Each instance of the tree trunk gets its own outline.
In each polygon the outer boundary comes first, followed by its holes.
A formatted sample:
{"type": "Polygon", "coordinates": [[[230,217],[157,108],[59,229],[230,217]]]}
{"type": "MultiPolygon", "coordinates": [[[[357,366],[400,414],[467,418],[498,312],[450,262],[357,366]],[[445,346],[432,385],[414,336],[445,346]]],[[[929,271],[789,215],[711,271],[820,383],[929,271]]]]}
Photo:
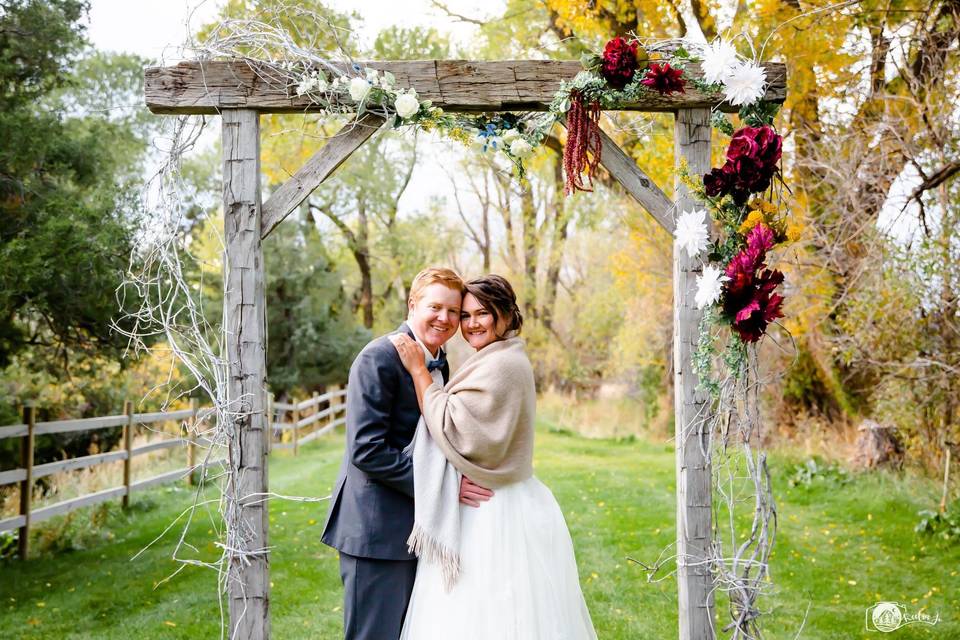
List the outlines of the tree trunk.
{"type": "Polygon", "coordinates": [[[229,453],[230,472],[227,491],[234,499],[226,515],[229,541],[226,586],[229,596],[229,638],[234,639],[268,639],[270,634],[269,610],[268,501],[265,496],[268,490],[267,458],[269,438],[266,416],[266,331],[263,252],[261,242],[260,151],[258,113],[253,110],[223,110],[222,115],[224,232],[226,252],[224,282],[224,321],[228,366],[227,408],[233,422],[229,453]]]}
{"type": "Polygon", "coordinates": [[[489,204],[487,201],[482,208],[481,221],[481,237],[482,241],[480,246],[483,260],[483,270],[485,274],[489,274],[491,270],[491,239],[489,219],[489,204]]]}
{"type": "Polygon", "coordinates": [[[512,210],[511,183],[512,177],[497,172],[496,168],[492,166],[491,170],[498,197],[498,209],[501,214],[504,225],[505,243],[505,250],[504,257],[511,270],[517,271],[521,268],[517,254],[516,241],[514,234],[512,210]]]}
{"type": "Polygon", "coordinates": [[[539,318],[539,310],[537,304],[537,265],[539,245],[538,241],[537,210],[531,185],[527,185],[521,193],[521,214],[523,237],[524,273],[523,305],[524,311],[531,319],[539,318]]]}
{"type": "Polygon", "coordinates": [[[482,190],[477,182],[475,173],[467,163],[463,163],[464,172],[472,192],[480,204],[480,229],[475,229],[464,209],[459,196],[459,190],[456,178],[452,173],[448,173],[453,189],[453,194],[457,207],[457,211],[467,235],[480,251],[483,263],[483,273],[490,273],[491,265],[491,239],[489,219],[490,215],[490,209],[493,205],[490,192],[490,175],[488,171],[484,170],[480,172],[483,180],[482,190]]]}
{"type": "Polygon", "coordinates": [[[543,325],[547,330],[552,330],[552,320],[557,297],[560,273],[562,265],[565,245],[568,235],[570,219],[563,190],[564,183],[562,163],[562,147],[557,139],[552,136],[548,136],[545,144],[555,151],[554,158],[554,193],[552,201],[553,206],[548,208],[548,214],[552,208],[552,228],[543,299],[541,306],[541,317],[543,325]]]}
{"type": "Polygon", "coordinates": [[[357,199],[358,223],[358,229],[354,254],[361,276],[361,286],[359,294],[359,306],[362,310],[364,326],[369,329],[373,328],[374,321],[373,304],[372,278],[370,262],[369,231],[369,223],[366,208],[366,199],[361,195],[357,199]]]}

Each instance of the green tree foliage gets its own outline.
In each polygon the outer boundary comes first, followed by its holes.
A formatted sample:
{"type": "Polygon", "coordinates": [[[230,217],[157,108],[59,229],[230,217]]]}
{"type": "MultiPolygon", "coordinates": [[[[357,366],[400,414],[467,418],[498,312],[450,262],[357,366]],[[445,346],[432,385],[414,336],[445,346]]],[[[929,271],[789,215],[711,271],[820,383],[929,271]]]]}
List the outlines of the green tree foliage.
{"type": "Polygon", "coordinates": [[[8,366],[16,355],[30,348],[35,365],[68,370],[78,356],[119,352],[125,341],[110,331],[110,321],[116,311],[114,292],[128,263],[135,227],[135,182],[145,145],[144,121],[138,116],[118,116],[104,109],[120,94],[126,105],[139,90],[141,61],[132,57],[96,55],[78,63],[83,44],[81,20],[87,4],[65,0],[5,2],[0,20],[0,158],[0,367],[8,366]]]}
{"type": "MultiPolygon", "coordinates": [[[[141,106],[143,60],[131,55],[97,53],[85,48],[82,22],[88,3],[65,0],[35,0],[0,3],[0,174],[0,399],[0,425],[17,422],[18,405],[28,399],[37,403],[40,420],[118,413],[137,373],[127,371],[121,355],[126,339],[110,330],[111,320],[119,314],[115,292],[128,265],[139,220],[137,201],[148,137],[155,122],[141,106]]],[[[36,462],[88,453],[92,443],[102,450],[112,445],[120,431],[108,430],[92,434],[84,432],[38,438],[36,462]]],[[[17,440],[7,440],[0,452],[0,466],[7,467],[17,458],[17,440]]],[[[150,387],[163,372],[152,360],[140,368],[151,373],[150,387]]],[[[140,380],[135,394],[145,386],[140,380]]]]}
{"type": "Polygon", "coordinates": [[[406,290],[418,270],[435,261],[447,259],[457,245],[457,235],[452,233],[444,216],[425,212],[400,217],[399,203],[408,186],[417,161],[417,143],[415,139],[389,133],[378,135],[364,144],[309,198],[309,209],[326,228],[331,230],[329,246],[341,243],[356,265],[356,277],[349,278],[353,307],[362,318],[364,326],[382,332],[394,327],[405,315],[406,290]],[[380,323],[380,310],[386,308],[393,311],[380,323]]]}
{"type": "Polygon", "coordinates": [[[264,244],[264,260],[267,267],[266,289],[268,333],[268,375],[272,391],[279,396],[297,388],[307,391],[316,390],[330,384],[343,384],[353,358],[371,337],[371,333],[355,322],[351,305],[342,283],[343,278],[327,251],[312,220],[288,220],[274,231],[264,244]]]}
{"type": "MultiPolygon", "coordinates": [[[[285,0],[227,0],[216,19],[198,30],[196,39],[203,41],[211,36],[216,28],[224,21],[237,20],[254,20],[277,26],[292,36],[294,42],[300,47],[322,51],[336,50],[340,46],[348,55],[356,55],[355,39],[348,36],[359,17],[355,12],[346,13],[337,11],[321,0],[298,0],[295,4],[285,0]]],[[[263,59],[274,54],[284,54],[266,49],[249,52],[255,56],[263,59]]]]}
{"type": "Polygon", "coordinates": [[[381,31],[377,36],[373,45],[371,54],[372,59],[387,60],[443,59],[449,56],[450,48],[449,40],[440,34],[433,28],[414,27],[410,28],[391,26],[381,31]]]}
{"type": "MultiPolygon", "coordinates": [[[[299,397],[332,384],[343,384],[353,358],[372,335],[356,321],[350,298],[343,284],[345,275],[337,257],[329,253],[312,220],[305,217],[302,207],[276,228],[264,242],[265,286],[268,337],[267,344],[268,379],[271,391],[280,398],[299,397]]],[[[211,332],[206,339],[215,344],[222,326],[223,292],[222,215],[200,218],[192,229],[190,250],[193,260],[189,277],[196,285],[211,332]]],[[[349,265],[350,258],[343,255],[343,262],[349,265]]]]}

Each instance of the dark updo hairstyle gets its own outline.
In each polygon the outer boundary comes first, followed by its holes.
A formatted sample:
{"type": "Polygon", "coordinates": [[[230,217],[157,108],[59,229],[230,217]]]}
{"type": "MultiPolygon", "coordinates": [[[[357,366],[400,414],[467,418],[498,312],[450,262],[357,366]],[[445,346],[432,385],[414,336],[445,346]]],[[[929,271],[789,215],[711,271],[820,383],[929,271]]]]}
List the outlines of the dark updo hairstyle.
{"type": "Polygon", "coordinates": [[[468,281],[465,286],[466,292],[472,294],[486,310],[492,314],[495,327],[501,318],[505,321],[507,331],[515,331],[519,335],[523,322],[522,314],[517,304],[515,292],[509,282],[504,278],[494,273],[468,281]]]}

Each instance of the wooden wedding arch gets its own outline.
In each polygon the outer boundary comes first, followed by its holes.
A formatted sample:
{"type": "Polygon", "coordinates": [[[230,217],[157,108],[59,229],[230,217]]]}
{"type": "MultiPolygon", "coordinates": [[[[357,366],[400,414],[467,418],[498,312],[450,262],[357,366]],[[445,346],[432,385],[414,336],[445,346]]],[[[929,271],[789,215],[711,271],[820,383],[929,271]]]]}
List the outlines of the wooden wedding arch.
{"type": "MultiPolygon", "coordinates": [[[[251,533],[250,548],[264,551],[248,555],[229,572],[240,579],[229,581],[230,638],[247,639],[269,638],[269,606],[268,503],[262,499],[268,488],[267,457],[266,324],[262,240],[385,122],[382,117],[368,113],[336,134],[288,180],[261,202],[259,114],[264,113],[303,113],[322,108],[299,95],[267,63],[236,61],[183,62],[175,66],[148,68],[145,72],[145,104],[155,114],[220,114],[222,122],[223,194],[225,225],[224,326],[229,364],[228,399],[243,399],[235,420],[231,464],[244,523],[251,533]]],[[[711,469],[700,442],[709,395],[698,389],[691,363],[701,315],[693,303],[700,261],[675,248],[673,254],[673,362],[675,387],[677,535],[676,542],[680,640],[704,640],[714,637],[712,622],[714,603],[711,571],[703,560],[711,541],[711,469]]],[[[546,111],[562,80],[572,79],[582,68],[580,62],[536,60],[508,61],[427,60],[423,61],[370,61],[361,65],[394,73],[398,86],[415,88],[419,97],[449,112],[546,111]]],[[[686,93],[663,96],[653,93],[621,110],[675,113],[675,163],[686,162],[693,176],[710,171],[711,110],[736,111],[688,85],[686,93]]],[[[602,165],[652,217],[672,235],[676,214],[697,205],[685,187],[677,181],[674,202],[607,134],[602,134],[602,165]]],[[[766,63],[766,101],[782,102],[787,94],[785,65],[766,63]]],[[[691,63],[685,73],[699,78],[699,66],[691,63]]]]}

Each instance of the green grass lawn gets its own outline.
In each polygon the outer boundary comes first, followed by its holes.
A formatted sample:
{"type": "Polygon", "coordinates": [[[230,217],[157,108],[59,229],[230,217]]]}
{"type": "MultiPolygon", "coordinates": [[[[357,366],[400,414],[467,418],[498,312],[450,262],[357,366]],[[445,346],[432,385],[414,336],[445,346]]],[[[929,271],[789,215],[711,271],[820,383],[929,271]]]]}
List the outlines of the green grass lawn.
{"type": "MultiPolygon", "coordinates": [[[[809,610],[802,638],[862,638],[878,636],[864,629],[864,610],[878,600],[896,600],[942,618],[935,627],[916,624],[893,631],[892,638],[959,638],[960,547],[913,533],[917,510],[927,505],[929,485],[884,472],[856,477],[844,486],[814,483],[813,487],[790,488],[785,475],[793,460],[779,454],[771,459],[781,519],[771,566],[777,592],[766,601],[768,638],[794,638],[805,611],[809,610]]],[[[24,565],[14,560],[0,566],[0,638],[218,638],[220,614],[216,594],[216,574],[210,569],[192,566],[163,582],[179,566],[170,557],[180,526],[175,527],[135,561],[130,558],[163,530],[193,498],[188,487],[160,488],[134,497],[134,508],[126,514],[115,507],[75,515],[74,524],[99,517],[95,538],[82,549],[39,556],[24,565]]],[[[671,576],[652,583],[630,557],[652,564],[662,552],[669,555],[674,535],[674,461],[672,445],[633,441],[590,440],[539,426],[535,472],[557,495],[574,538],[583,588],[600,639],[676,638],[676,585],[671,576]]],[[[271,613],[273,638],[337,638],[341,632],[341,599],[336,553],[319,542],[327,504],[274,500],[271,505],[271,613]]],[[[296,459],[287,450],[271,453],[270,490],[286,495],[323,496],[332,488],[341,456],[341,438],[335,437],[303,447],[296,459]]],[[[191,558],[213,559],[214,515],[198,513],[186,539],[197,547],[191,558]]],[[[722,599],[718,598],[718,615],[725,621],[722,599]]],[[[44,523],[49,532],[58,523],[44,523]]]]}

